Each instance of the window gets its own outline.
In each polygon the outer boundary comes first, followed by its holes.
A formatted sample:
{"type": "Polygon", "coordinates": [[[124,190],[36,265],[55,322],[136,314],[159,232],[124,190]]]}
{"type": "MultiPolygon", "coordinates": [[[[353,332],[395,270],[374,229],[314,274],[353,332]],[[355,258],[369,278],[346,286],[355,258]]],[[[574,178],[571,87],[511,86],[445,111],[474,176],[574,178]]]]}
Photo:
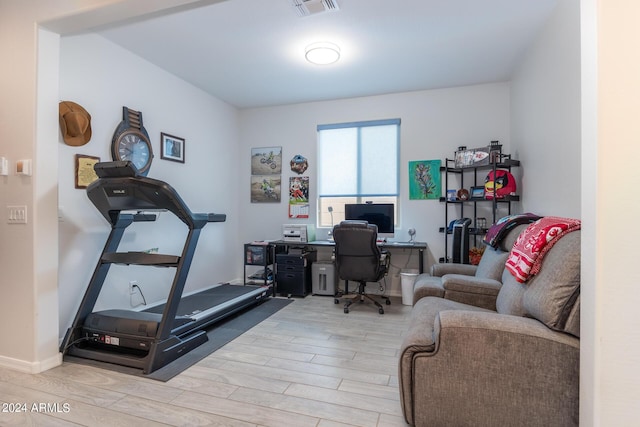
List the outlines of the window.
{"type": "Polygon", "coordinates": [[[318,227],[330,227],[344,219],[344,205],[351,203],[364,203],[368,201],[375,203],[394,203],[397,217],[399,182],[398,176],[400,119],[383,120],[318,126],[318,227]]]}

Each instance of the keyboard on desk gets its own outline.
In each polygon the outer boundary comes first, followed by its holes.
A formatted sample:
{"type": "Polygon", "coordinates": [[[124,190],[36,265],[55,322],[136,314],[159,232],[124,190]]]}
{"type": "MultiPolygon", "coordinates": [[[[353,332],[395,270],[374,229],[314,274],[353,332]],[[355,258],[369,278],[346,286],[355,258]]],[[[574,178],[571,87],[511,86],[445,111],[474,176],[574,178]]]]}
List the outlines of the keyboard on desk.
{"type": "Polygon", "coordinates": [[[377,240],[376,243],[379,246],[413,246],[415,242],[390,242],[383,240],[377,240]]]}

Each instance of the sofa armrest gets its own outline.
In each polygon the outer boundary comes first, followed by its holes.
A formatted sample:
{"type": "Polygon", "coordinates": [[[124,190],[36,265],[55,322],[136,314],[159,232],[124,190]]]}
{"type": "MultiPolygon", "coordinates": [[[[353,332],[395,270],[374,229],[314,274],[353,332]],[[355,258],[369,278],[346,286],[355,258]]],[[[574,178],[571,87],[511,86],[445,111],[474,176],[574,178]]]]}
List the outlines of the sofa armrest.
{"type": "Polygon", "coordinates": [[[442,286],[444,289],[444,298],[475,306],[489,309],[495,311],[496,309],[496,302],[497,296],[502,285],[500,281],[492,279],[456,274],[447,274],[442,277],[442,286]]]}
{"type": "MultiPolygon", "coordinates": [[[[449,334],[464,331],[471,331],[475,333],[500,333],[512,340],[525,340],[536,339],[543,340],[547,344],[556,343],[560,345],[567,346],[579,351],[580,345],[580,340],[570,335],[554,331],[535,319],[516,316],[503,315],[498,313],[460,310],[443,310],[438,315],[434,329],[437,341],[447,338],[447,334],[443,337],[442,333],[449,334]]],[[[510,350],[520,351],[519,347],[510,350]]],[[[502,354],[504,349],[500,348],[502,354]]]]}
{"type": "Polygon", "coordinates": [[[452,310],[440,312],[434,326],[435,351],[416,354],[413,359],[412,412],[407,420],[416,425],[468,425],[471,419],[477,425],[530,425],[533,419],[536,425],[557,425],[570,426],[578,424],[579,379],[579,339],[551,330],[537,320],[486,312],[452,310]]]}
{"type": "Polygon", "coordinates": [[[463,292],[472,294],[487,295],[492,295],[497,296],[502,284],[498,280],[482,278],[458,274],[447,274],[442,277],[442,283],[445,290],[450,290],[458,292],[463,292]]]}
{"type": "Polygon", "coordinates": [[[431,271],[431,275],[439,277],[443,276],[446,274],[461,274],[465,275],[474,276],[477,269],[476,265],[453,263],[441,263],[432,265],[431,271]]]}

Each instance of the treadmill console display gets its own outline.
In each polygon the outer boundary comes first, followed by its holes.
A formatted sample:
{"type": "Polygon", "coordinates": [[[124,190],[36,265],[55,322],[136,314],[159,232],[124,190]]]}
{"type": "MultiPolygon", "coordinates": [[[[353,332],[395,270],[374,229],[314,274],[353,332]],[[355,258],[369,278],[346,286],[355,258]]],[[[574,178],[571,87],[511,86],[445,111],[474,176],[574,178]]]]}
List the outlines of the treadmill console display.
{"type": "Polygon", "coordinates": [[[130,161],[116,161],[112,162],[102,162],[94,164],[94,168],[96,175],[100,178],[127,177],[134,177],[139,176],[137,169],[134,164],[130,161]]]}

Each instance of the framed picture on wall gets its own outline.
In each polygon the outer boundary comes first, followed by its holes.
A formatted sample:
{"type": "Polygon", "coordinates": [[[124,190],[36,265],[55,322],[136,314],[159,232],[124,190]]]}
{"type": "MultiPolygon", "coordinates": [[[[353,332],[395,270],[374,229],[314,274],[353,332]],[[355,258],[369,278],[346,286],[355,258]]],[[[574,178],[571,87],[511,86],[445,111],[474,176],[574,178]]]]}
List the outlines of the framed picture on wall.
{"type": "Polygon", "coordinates": [[[484,186],[473,186],[472,188],[471,186],[470,198],[473,200],[484,199],[485,195],[485,191],[484,186]]]}
{"type": "Polygon", "coordinates": [[[251,203],[279,203],[281,199],[281,175],[252,175],[250,179],[251,181],[251,203]]]}
{"type": "Polygon", "coordinates": [[[282,147],[260,147],[260,148],[251,148],[251,175],[270,175],[268,174],[279,175],[282,173],[282,147]]]}
{"type": "Polygon", "coordinates": [[[161,158],[167,160],[183,163],[185,163],[185,139],[175,136],[164,133],[161,133],[161,158]]]}
{"type": "Polygon", "coordinates": [[[87,188],[89,184],[98,179],[98,177],[94,169],[94,165],[100,161],[100,157],[79,154],[75,154],[75,189],[83,189],[87,188]]]}
{"type": "MultiPolygon", "coordinates": [[[[409,200],[418,200],[439,199],[441,195],[440,160],[425,160],[421,161],[410,161],[408,165],[409,177],[409,200]]],[[[455,198],[455,190],[454,195],[455,198]]]]}

